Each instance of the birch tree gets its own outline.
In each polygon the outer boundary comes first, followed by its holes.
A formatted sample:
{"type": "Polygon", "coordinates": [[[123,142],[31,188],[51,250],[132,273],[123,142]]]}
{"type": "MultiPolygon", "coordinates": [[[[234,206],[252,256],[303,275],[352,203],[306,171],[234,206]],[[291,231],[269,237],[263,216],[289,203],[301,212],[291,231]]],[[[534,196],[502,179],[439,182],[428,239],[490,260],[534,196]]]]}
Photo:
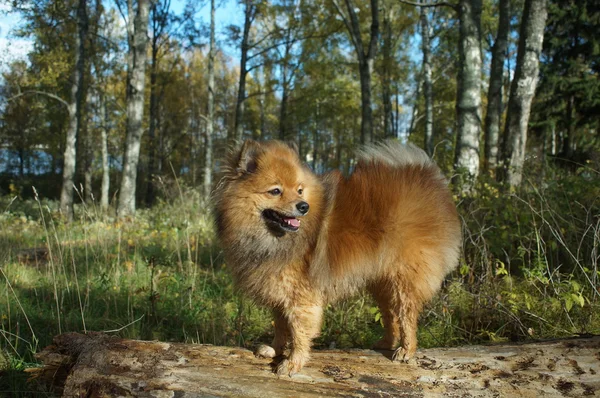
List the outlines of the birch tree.
{"type": "Polygon", "coordinates": [[[214,66],[216,46],[215,39],[215,0],[210,0],[210,38],[208,58],[208,87],[206,133],[204,159],[203,186],[203,191],[206,198],[210,194],[212,187],[213,143],[214,125],[215,83],[215,75],[214,66]]]}
{"type": "Polygon", "coordinates": [[[492,55],[490,75],[487,100],[488,99],[487,109],[485,121],[485,128],[484,167],[486,171],[494,171],[497,165],[498,159],[498,148],[499,134],[501,126],[501,117],[503,109],[503,97],[502,93],[504,73],[504,64],[506,59],[508,46],[508,36],[510,28],[510,0],[499,0],[499,17],[497,35],[492,50],[492,55]]]}
{"type": "Polygon", "coordinates": [[[482,64],[481,41],[481,24],[482,0],[460,0],[458,5],[459,21],[459,67],[457,97],[457,138],[455,150],[455,169],[466,172],[466,179],[462,181],[462,191],[470,191],[473,182],[479,174],[479,137],[481,129],[481,72],[482,64]]]}
{"type": "Polygon", "coordinates": [[[100,129],[101,133],[101,149],[102,169],[101,192],[100,204],[101,208],[105,210],[108,209],[109,203],[110,175],[108,144],[109,122],[108,107],[106,101],[106,97],[105,93],[99,93],[99,110],[102,116],[102,125],[100,129]]]}
{"type": "Polygon", "coordinates": [[[370,11],[371,15],[370,34],[368,43],[363,42],[359,19],[357,13],[357,6],[350,0],[344,0],[345,8],[342,8],[338,0],[332,0],[346,27],[355,50],[358,62],[361,92],[361,109],[362,113],[360,138],[361,144],[370,143],[373,139],[372,85],[371,83],[375,58],[377,51],[377,45],[379,38],[379,0],[370,0],[370,11]]]}
{"type": "Polygon", "coordinates": [[[75,47],[74,62],[75,66],[70,91],[70,98],[67,105],[68,115],[68,126],[66,134],[61,194],[60,199],[60,207],[62,214],[66,217],[68,221],[72,221],[73,217],[73,190],[74,178],[76,167],[76,155],[77,137],[78,133],[81,128],[82,114],[84,103],[85,48],[88,28],[87,7],[85,0],[79,0],[77,10],[77,33],[75,36],[75,47]]]}
{"type": "Polygon", "coordinates": [[[423,83],[423,87],[425,103],[425,127],[424,148],[429,156],[433,156],[433,94],[432,71],[431,59],[430,36],[430,27],[427,9],[426,7],[420,7],[420,22],[422,45],[422,51],[423,59],[422,63],[423,83]]]}
{"type": "Polygon", "coordinates": [[[505,161],[506,173],[505,177],[510,186],[518,186],[521,182],[527,142],[527,131],[531,107],[538,79],[539,63],[539,57],[542,50],[544,31],[547,15],[547,5],[546,0],[525,0],[519,36],[519,43],[515,73],[511,86],[511,92],[508,105],[503,152],[505,161]]]}
{"type": "Polygon", "coordinates": [[[382,64],[381,71],[383,106],[384,115],[383,119],[384,127],[384,135],[386,138],[395,137],[392,103],[392,69],[394,61],[393,47],[394,37],[394,33],[392,25],[395,15],[392,5],[384,3],[382,31],[382,64]]]}
{"type": "Polygon", "coordinates": [[[123,163],[123,170],[119,193],[117,213],[119,217],[129,216],[135,214],[136,206],[136,191],[137,171],[143,127],[145,78],[146,49],[148,42],[148,28],[150,0],[138,0],[135,8],[132,0],[127,0],[127,30],[129,49],[128,55],[127,88],[126,96],[127,100],[126,115],[127,113],[125,151],[123,163]]]}

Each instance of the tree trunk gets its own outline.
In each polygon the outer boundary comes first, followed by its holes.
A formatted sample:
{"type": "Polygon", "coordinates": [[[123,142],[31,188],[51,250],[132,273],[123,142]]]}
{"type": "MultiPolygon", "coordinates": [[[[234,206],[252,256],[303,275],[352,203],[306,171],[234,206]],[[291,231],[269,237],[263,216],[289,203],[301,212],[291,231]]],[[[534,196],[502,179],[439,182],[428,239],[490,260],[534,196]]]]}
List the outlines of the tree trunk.
{"type": "Polygon", "coordinates": [[[371,79],[374,60],[370,59],[363,62],[359,62],[359,67],[361,94],[361,131],[360,140],[363,145],[373,141],[373,122],[372,99],[371,101],[372,93],[371,79]]]}
{"type": "Polygon", "coordinates": [[[100,202],[101,208],[105,210],[108,209],[109,203],[110,175],[108,145],[108,122],[109,118],[108,111],[108,107],[106,103],[105,94],[101,92],[100,97],[100,106],[102,114],[101,141],[102,171],[101,194],[101,198],[100,202]]]}
{"type": "Polygon", "coordinates": [[[421,7],[420,12],[423,61],[423,86],[425,105],[425,129],[424,146],[425,150],[429,156],[433,155],[434,146],[433,133],[433,93],[431,56],[430,41],[430,29],[428,17],[428,13],[426,7],[421,7]]]}
{"type": "Polygon", "coordinates": [[[458,126],[455,159],[455,170],[466,173],[462,181],[455,179],[455,183],[460,184],[463,192],[470,191],[479,173],[479,137],[481,130],[481,78],[482,64],[481,41],[481,26],[482,0],[460,0],[458,7],[460,28],[459,36],[459,69],[457,93],[457,122],[458,126]]]}
{"type": "Polygon", "coordinates": [[[261,67],[262,79],[262,85],[261,89],[262,91],[259,96],[260,127],[258,132],[254,138],[258,141],[266,136],[266,101],[267,79],[265,70],[265,66],[261,67]]]}
{"type": "Polygon", "coordinates": [[[547,15],[547,7],[546,0],[526,0],[524,7],[520,30],[519,43],[515,73],[512,83],[510,97],[508,105],[505,135],[505,148],[504,152],[506,167],[506,179],[510,186],[518,186],[521,182],[526,149],[527,131],[532,101],[538,80],[539,58],[542,48],[544,32],[547,15]]]}
{"type": "Polygon", "coordinates": [[[94,155],[92,129],[86,126],[84,133],[84,198],[86,203],[91,204],[93,201],[93,190],[92,186],[93,170],[93,159],[94,155]]]}
{"type": "MultiPolygon", "coordinates": [[[[85,111],[80,120],[80,126],[79,130],[83,142],[82,149],[83,156],[82,157],[84,183],[83,184],[83,198],[86,204],[92,204],[94,198],[93,191],[93,178],[94,142],[93,129],[90,125],[85,111]]],[[[90,97],[89,90],[84,88],[83,101],[85,107],[90,109],[90,97]]],[[[85,73],[91,81],[90,65],[91,65],[88,61],[85,73]]]]}
{"type": "Polygon", "coordinates": [[[356,51],[359,69],[361,92],[361,108],[362,112],[360,141],[362,145],[373,141],[372,93],[371,80],[374,62],[377,50],[377,43],[379,39],[379,0],[370,0],[371,21],[370,30],[370,38],[366,52],[363,42],[360,27],[360,22],[354,4],[349,0],[345,0],[345,13],[337,0],[333,0],[335,5],[346,26],[352,42],[356,51]]]}
{"type": "Polygon", "coordinates": [[[421,80],[423,76],[422,72],[418,77],[416,84],[415,92],[413,101],[413,105],[411,115],[411,119],[407,135],[407,138],[411,136],[414,132],[418,118],[419,118],[418,99],[420,95],[421,87],[422,83],[421,80]]]}
{"type": "Polygon", "coordinates": [[[82,116],[84,95],[85,53],[85,43],[87,38],[88,24],[86,4],[86,0],[79,0],[77,11],[77,34],[75,37],[75,48],[73,80],[70,91],[70,100],[67,107],[68,113],[68,125],[66,135],[66,142],[64,154],[63,175],[60,204],[61,211],[68,221],[72,221],[73,217],[73,190],[74,178],[76,167],[76,152],[77,136],[81,127],[81,120],[82,116]]]}
{"type": "Polygon", "coordinates": [[[128,71],[127,94],[127,117],[125,150],[122,175],[117,213],[119,217],[131,216],[135,214],[136,206],[136,193],[137,171],[143,126],[145,77],[146,48],[148,41],[148,25],[150,0],[138,0],[135,16],[133,14],[132,0],[128,0],[129,19],[133,19],[133,31],[128,31],[129,53],[132,68],[128,71]]]}
{"type": "Polygon", "coordinates": [[[571,95],[569,98],[566,111],[567,111],[566,119],[567,123],[567,127],[564,131],[560,154],[561,157],[571,160],[574,152],[573,143],[576,125],[576,111],[575,106],[574,95],[571,95]]]}
{"type": "Polygon", "coordinates": [[[158,61],[158,43],[159,37],[155,31],[152,39],[150,73],[150,106],[149,110],[148,151],[147,180],[145,200],[146,205],[150,207],[154,204],[156,197],[156,192],[154,184],[156,176],[156,158],[157,154],[156,145],[156,134],[158,111],[157,77],[158,61]]]}
{"type": "Polygon", "coordinates": [[[319,148],[319,137],[320,133],[319,129],[320,117],[320,103],[319,99],[316,100],[315,115],[315,121],[313,133],[313,140],[312,163],[312,168],[314,172],[319,172],[317,171],[319,148]]]}
{"type": "MultiPolygon", "coordinates": [[[[281,77],[282,85],[281,83],[282,94],[280,106],[279,129],[279,140],[286,140],[287,120],[287,110],[289,97],[288,84],[288,57],[290,48],[288,43],[286,43],[284,52],[284,56],[281,63],[281,77]]],[[[286,36],[286,41],[290,38],[286,36]]]]}
{"type": "Polygon", "coordinates": [[[258,397],[437,397],[445,396],[468,397],[533,397],[596,396],[600,388],[600,378],[595,374],[598,367],[597,351],[600,347],[600,338],[594,337],[539,342],[424,349],[418,350],[413,361],[409,365],[390,361],[391,351],[355,350],[313,350],[310,360],[300,373],[290,377],[279,377],[272,372],[271,360],[258,358],[245,348],[129,340],[97,333],[81,334],[69,333],[55,337],[53,344],[36,355],[45,365],[31,370],[37,380],[46,380],[53,385],[55,391],[66,397],[258,397]]]}
{"type": "Polygon", "coordinates": [[[394,136],[394,129],[392,103],[392,94],[391,89],[392,85],[391,78],[391,69],[394,62],[392,50],[392,45],[393,37],[391,24],[394,17],[392,7],[388,4],[384,10],[383,29],[383,35],[382,54],[383,58],[382,63],[382,94],[383,98],[384,124],[384,135],[386,138],[390,138],[394,136]]]}
{"type": "Polygon", "coordinates": [[[501,117],[503,109],[503,98],[502,93],[504,74],[504,66],[506,58],[508,45],[508,36],[510,28],[510,0],[500,0],[499,5],[499,18],[497,34],[492,51],[492,55],[488,95],[488,100],[486,117],[485,122],[485,152],[484,167],[486,171],[492,172],[496,170],[498,159],[498,150],[499,134],[501,126],[501,117]]]}
{"type": "Polygon", "coordinates": [[[229,138],[238,141],[242,141],[244,128],[243,126],[246,94],[245,88],[246,86],[248,52],[249,48],[249,38],[251,26],[255,16],[256,11],[256,7],[252,2],[252,0],[245,0],[244,23],[243,33],[241,47],[239,78],[234,128],[234,136],[229,138]]]}
{"type": "MultiPolygon", "coordinates": [[[[25,163],[26,151],[23,144],[18,144],[19,169],[19,174],[18,174],[21,179],[23,179],[25,174],[24,172],[25,168],[25,163]]],[[[21,141],[22,143],[25,141],[21,141]]]]}
{"type": "Polygon", "coordinates": [[[214,114],[214,80],[215,76],[214,67],[214,61],[216,48],[215,39],[215,0],[211,0],[210,5],[211,20],[210,21],[210,44],[208,58],[208,89],[207,112],[206,130],[205,151],[203,182],[203,190],[205,197],[209,196],[212,189],[213,146],[214,114]]]}

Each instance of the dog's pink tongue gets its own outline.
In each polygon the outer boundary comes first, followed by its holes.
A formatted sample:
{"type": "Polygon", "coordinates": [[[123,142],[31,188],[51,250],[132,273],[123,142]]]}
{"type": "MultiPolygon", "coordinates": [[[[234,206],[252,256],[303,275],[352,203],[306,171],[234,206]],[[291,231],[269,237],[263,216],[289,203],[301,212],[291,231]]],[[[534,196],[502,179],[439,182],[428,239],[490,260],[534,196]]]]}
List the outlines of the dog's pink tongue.
{"type": "Polygon", "coordinates": [[[295,218],[286,218],[284,219],[287,224],[293,227],[297,227],[296,228],[300,226],[300,220],[299,220],[295,218]]]}

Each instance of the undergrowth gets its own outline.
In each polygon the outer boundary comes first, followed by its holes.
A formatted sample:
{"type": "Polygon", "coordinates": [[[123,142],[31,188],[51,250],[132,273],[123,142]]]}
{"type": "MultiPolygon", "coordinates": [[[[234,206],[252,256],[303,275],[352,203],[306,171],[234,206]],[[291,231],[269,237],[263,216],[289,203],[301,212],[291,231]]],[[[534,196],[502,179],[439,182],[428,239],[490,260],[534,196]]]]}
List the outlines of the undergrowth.
{"type": "MultiPolygon", "coordinates": [[[[65,225],[56,209],[58,204],[40,199],[24,201],[13,197],[0,198],[0,392],[9,392],[18,396],[38,396],[51,393],[25,381],[23,370],[36,365],[35,353],[51,343],[53,336],[70,331],[101,331],[129,338],[251,347],[272,338],[273,328],[269,313],[236,293],[222,256],[216,243],[207,205],[194,190],[187,189],[149,209],[139,211],[134,220],[118,221],[93,203],[76,207],[77,221],[65,225]]],[[[529,183],[517,192],[507,192],[493,181],[482,181],[470,197],[456,198],[463,222],[464,246],[460,266],[446,281],[440,293],[425,309],[420,320],[419,339],[421,347],[444,346],[473,343],[560,337],[600,332],[599,268],[600,250],[600,177],[581,175],[557,176],[542,183],[529,183]]],[[[315,343],[316,347],[368,347],[382,335],[380,313],[368,296],[361,296],[328,306],[322,333],[315,343]]]]}

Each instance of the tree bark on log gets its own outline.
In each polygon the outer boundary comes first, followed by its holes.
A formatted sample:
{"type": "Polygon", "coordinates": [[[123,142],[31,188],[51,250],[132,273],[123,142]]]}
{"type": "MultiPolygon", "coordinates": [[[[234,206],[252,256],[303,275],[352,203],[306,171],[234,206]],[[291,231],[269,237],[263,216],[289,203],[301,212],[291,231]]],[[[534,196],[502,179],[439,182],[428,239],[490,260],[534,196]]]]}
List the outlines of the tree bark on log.
{"type": "Polygon", "coordinates": [[[495,397],[499,396],[528,397],[600,396],[600,336],[530,343],[426,349],[419,350],[413,364],[394,363],[389,359],[392,352],[365,350],[314,350],[311,360],[301,373],[290,377],[279,377],[273,374],[270,360],[256,358],[251,351],[243,348],[129,340],[98,333],[83,334],[69,333],[55,337],[53,344],[37,355],[45,365],[35,371],[36,377],[48,379],[65,397],[112,397],[116,396],[157,397],[326,397],[335,396],[358,397],[415,397],[460,396],[495,397]]]}

